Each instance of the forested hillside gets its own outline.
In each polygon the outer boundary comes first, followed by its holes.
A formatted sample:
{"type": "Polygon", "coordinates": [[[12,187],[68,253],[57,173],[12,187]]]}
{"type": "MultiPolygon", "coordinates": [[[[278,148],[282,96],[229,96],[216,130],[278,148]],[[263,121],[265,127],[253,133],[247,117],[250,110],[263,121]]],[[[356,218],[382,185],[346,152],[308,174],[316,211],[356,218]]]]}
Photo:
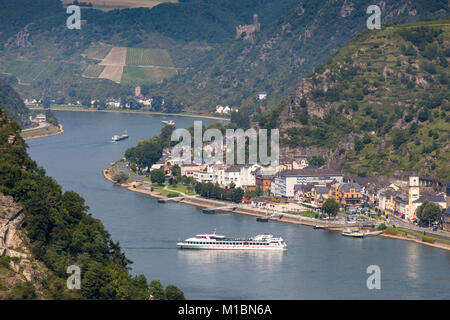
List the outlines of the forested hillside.
{"type": "Polygon", "coordinates": [[[226,104],[240,106],[248,104],[255,105],[254,97],[257,92],[266,91],[269,99],[261,105],[267,108],[271,108],[278,103],[301,78],[310,72],[316,64],[324,61],[360,32],[366,28],[366,21],[369,16],[365,13],[369,5],[378,4],[382,13],[382,23],[404,22],[443,18],[447,16],[449,8],[447,0],[393,1],[379,1],[359,0],[355,1],[341,0],[318,1],[314,0],[299,1],[297,7],[281,18],[254,35],[254,40],[241,40],[227,43],[199,61],[183,74],[168,81],[160,88],[154,88],[162,95],[172,95],[182,97],[190,105],[202,106],[210,109],[219,104],[226,104]]]}
{"type": "Polygon", "coordinates": [[[449,82],[450,42],[450,20],[435,21],[386,27],[381,30],[367,30],[358,36],[325,63],[317,66],[314,73],[303,79],[292,94],[271,113],[260,117],[260,126],[280,128],[283,148],[286,153],[325,155],[328,165],[337,167],[342,166],[349,172],[360,176],[381,175],[396,175],[406,170],[418,170],[422,176],[429,176],[444,183],[450,179],[449,161],[450,157],[450,86],[449,82]]]}
{"type": "Polygon", "coordinates": [[[86,53],[98,47],[117,47],[162,49],[168,53],[176,68],[184,69],[190,65],[192,61],[226,42],[234,41],[235,29],[238,25],[252,23],[254,13],[258,13],[263,29],[295,7],[297,0],[245,0],[241,1],[227,0],[223,1],[189,0],[178,3],[166,3],[150,8],[140,8],[113,10],[107,12],[83,7],[81,11],[82,26],[80,30],[71,30],[66,27],[66,20],[69,16],[59,0],[42,0],[38,2],[30,0],[4,1],[0,4],[0,77],[6,78],[24,98],[41,98],[55,100],[56,103],[67,103],[95,98],[124,97],[131,94],[135,85],[156,82],[174,74],[173,72],[163,76],[157,76],[156,81],[152,81],[152,75],[156,72],[148,68],[143,71],[153,71],[149,75],[133,68],[127,68],[122,85],[106,79],[95,79],[103,69],[96,65],[99,61],[86,53]]]}
{"type": "MultiPolygon", "coordinates": [[[[131,263],[122,252],[119,244],[113,241],[100,220],[96,219],[88,212],[89,208],[83,199],[77,193],[70,191],[63,192],[61,186],[51,177],[46,176],[45,171],[30,159],[26,151],[26,145],[20,134],[20,126],[10,118],[0,104],[0,193],[13,198],[14,202],[22,207],[25,218],[23,226],[29,243],[26,250],[30,250],[34,258],[44,264],[49,271],[42,283],[42,297],[50,299],[148,299],[160,286],[159,282],[153,282],[149,285],[144,275],[132,276],[129,273],[131,263]],[[80,266],[82,282],[80,290],[69,291],[66,286],[67,268],[71,265],[80,266]]],[[[38,298],[32,286],[25,283],[17,291],[20,295],[12,298],[38,298]]],[[[10,87],[1,86],[0,96],[15,96],[10,87]]],[[[171,298],[182,298],[182,292],[172,286],[170,290],[178,293],[171,298]]],[[[2,258],[1,266],[7,267],[9,262],[2,258]]]]}
{"type": "Polygon", "coordinates": [[[0,107],[1,107],[10,114],[13,119],[22,125],[29,123],[29,110],[25,106],[21,98],[5,81],[0,78],[0,107]]]}

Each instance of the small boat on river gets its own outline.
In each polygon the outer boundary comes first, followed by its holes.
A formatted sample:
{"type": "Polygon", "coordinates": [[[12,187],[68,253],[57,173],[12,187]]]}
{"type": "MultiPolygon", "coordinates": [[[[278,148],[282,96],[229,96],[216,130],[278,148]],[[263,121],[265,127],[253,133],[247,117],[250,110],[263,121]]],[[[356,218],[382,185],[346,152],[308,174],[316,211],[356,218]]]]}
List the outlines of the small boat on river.
{"type": "Polygon", "coordinates": [[[364,234],[357,230],[353,230],[347,229],[349,230],[344,230],[341,234],[344,236],[356,238],[363,238],[364,236],[364,234]]]}

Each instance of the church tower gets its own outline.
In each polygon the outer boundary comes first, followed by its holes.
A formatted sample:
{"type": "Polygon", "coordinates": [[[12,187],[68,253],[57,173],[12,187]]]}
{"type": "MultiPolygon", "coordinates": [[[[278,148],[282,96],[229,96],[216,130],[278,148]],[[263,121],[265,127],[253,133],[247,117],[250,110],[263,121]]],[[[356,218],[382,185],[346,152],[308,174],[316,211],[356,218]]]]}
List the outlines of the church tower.
{"type": "Polygon", "coordinates": [[[416,173],[414,173],[410,175],[409,180],[409,213],[407,217],[407,218],[411,220],[416,217],[415,216],[415,207],[412,203],[416,200],[419,199],[420,195],[419,175],[416,173]]]}

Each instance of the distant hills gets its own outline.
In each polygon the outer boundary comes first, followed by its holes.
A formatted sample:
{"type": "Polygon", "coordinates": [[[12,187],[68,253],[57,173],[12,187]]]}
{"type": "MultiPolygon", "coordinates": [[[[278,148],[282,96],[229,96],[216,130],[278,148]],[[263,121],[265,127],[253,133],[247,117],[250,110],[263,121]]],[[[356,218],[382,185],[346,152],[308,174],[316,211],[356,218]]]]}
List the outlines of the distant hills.
{"type": "Polygon", "coordinates": [[[348,172],[363,177],[367,176],[386,175],[397,176],[408,170],[417,170],[423,175],[445,183],[450,179],[450,79],[450,20],[442,20],[384,27],[380,30],[366,30],[349,43],[325,63],[315,67],[315,71],[300,81],[292,94],[270,113],[262,115],[259,120],[262,127],[279,127],[284,154],[299,154],[324,155],[328,166],[344,168],[348,172]]]}
{"type": "Polygon", "coordinates": [[[12,89],[10,85],[0,78],[0,107],[4,110],[10,115],[12,119],[16,121],[22,125],[29,123],[29,116],[30,112],[28,108],[24,105],[23,101],[19,95],[12,89]]]}
{"type": "Polygon", "coordinates": [[[166,82],[159,88],[153,89],[163,95],[181,96],[190,105],[211,108],[218,104],[240,105],[255,105],[254,97],[257,92],[266,91],[269,99],[262,105],[269,109],[278,104],[281,100],[295,85],[301,78],[311,72],[316,64],[326,61],[330,55],[335,53],[357,34],[367,28],[366,21],[369,16],[365,13],[369,5],[378,4],[382,11],[382,23],[402,23],[430,19],[447,18],[449,9],[447,0],[393,1],[380,1],[358,0],[354,1],[342,0],[327,0],[323,1],[305,0],[299,2],[289,13],[262,29],[260,33],[256,33],[253,41],[240,40],[228,42],[196,63],[184,73],[166,82]]]}
{"type": "MultiPolygon", "coordinates": [[[[139,8],[104,11],[83,7],[81,13],[82,25],[81,30],[69,30],[66,26],[66,20],[69,16],[59,0],[41,0],[38,5],[34,0],[20,0],[0,3],[0,76],[7,79],[25,97],[47,97],[61,103],[69,101],[86,99],[125,96],[131,93],[134,85],[157,83],[177,73],[172,70],[167,71],[132,68],[125,70],[124,81],[119,85],[113,81],[96,79],[103,70],[95,65],[99,62],[86,55],[86,51],[99,47],[125,47],[131,49],[143,48],[166,51],[176,68],[187,68],[196,59],[207,51],[214,50],[223,43],[234,40],[236,26],[253,23],[253,13],[258,13],[263,28],[285,14],[296,5],[297,0],[244,0],[239,2],[232,0],[188,0],[177,3],[165,3],[151,8],[139,8]]],[[[118,73],[113,79],[121,78],[118,73]]]]}
{"type": "MultiPolygon", "coordinates": [[[[374,3],[368,0],[329,0],[323,1],[299,0],[188,0],[177,3],[165,3],[151,8],[139,8],[104,11],[82,7],[82,30],[69,30],[66,26],[67,13],[59,0],[41,0],[38,5],[32,0],[7,1],[0,4],[0,65],[0,77],[6,78],[23,97],[42,97],[64,103],[95,98],[124,97],[133,93],[132,88],[138,84],[144,85],[143,93],[155,96],[162,96],[190,110],[212,111],[217,104],[241,106],[263,106],[265,110],[273,108],[316,64],[324,61],[358,33],[366,28],[366,8],[374,3]],[[100,47],[122,47],[132,51],[136,49],[160,50],[166,52],[175,69],[127,66],[120,75],[120,68],[110,68],[105,77],[100,76],[104,70],[96,59],[85,53],[100,47]],[[250,36],[243,32],[240,39],[235,39],[238,25],[251,25],[256,12],[261,29],[250,36]],[[263,103],[255,103],[254,96],[257,91],[266,91],[269,98],[263,103]]],[[[448,15],[448,2],[443,0],[422,0],[411,2],[397,1],[380,2],[383,23],[403,22],[442,18],[448,15]]]]}

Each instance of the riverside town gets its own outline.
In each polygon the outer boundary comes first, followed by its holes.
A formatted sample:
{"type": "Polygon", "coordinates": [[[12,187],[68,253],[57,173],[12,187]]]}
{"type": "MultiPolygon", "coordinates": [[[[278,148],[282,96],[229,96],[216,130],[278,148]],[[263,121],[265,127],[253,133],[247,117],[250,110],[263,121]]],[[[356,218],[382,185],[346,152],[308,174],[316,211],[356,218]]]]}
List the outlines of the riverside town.
{"type": "MultiPolygon", "coordinates": [[[[141,300],[146,314],[162,314],[180,319],[281,317],[282,311],[297,312],[309,303],[315,311],[351,311],[315,300],[360,300],[351,306],[390,300],[414,300],[414,308],[402,308],[402,312],[421,309],[418,300],[450,300],[450,13],[449,0],[77,0],[4,0],[0,2],[0,300],[7,300],[0,310],[18,310],[11,300],[97,300],[116,315],[130,304],[105,303],[106,300],[141,300]]],[[[31,308],[21,308],[36,313],[39,302],[31,308]]]]}

